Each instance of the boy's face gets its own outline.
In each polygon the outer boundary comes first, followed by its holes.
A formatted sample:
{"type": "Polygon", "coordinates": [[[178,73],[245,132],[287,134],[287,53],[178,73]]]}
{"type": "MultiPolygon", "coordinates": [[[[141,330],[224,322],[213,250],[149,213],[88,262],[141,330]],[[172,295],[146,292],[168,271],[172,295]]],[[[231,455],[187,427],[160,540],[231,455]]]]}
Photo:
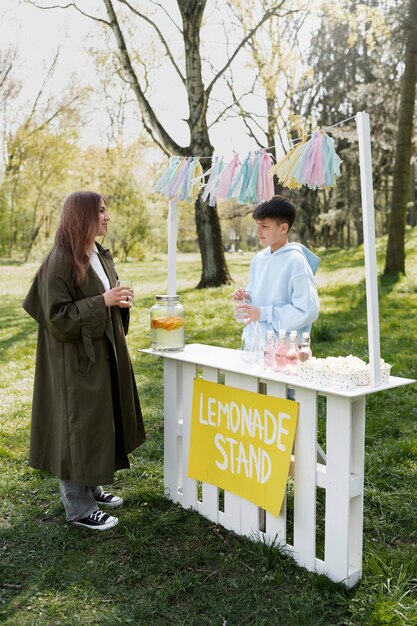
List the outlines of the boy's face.
{"type": "Polygon", "coordinates": [[[288,223],[279,223],[275,220],[270,218],[266,218],[257,221],[257,234],[260,244],[264,247],[271,246],[271,252],[274,252],[288,242],[288,223]]]}

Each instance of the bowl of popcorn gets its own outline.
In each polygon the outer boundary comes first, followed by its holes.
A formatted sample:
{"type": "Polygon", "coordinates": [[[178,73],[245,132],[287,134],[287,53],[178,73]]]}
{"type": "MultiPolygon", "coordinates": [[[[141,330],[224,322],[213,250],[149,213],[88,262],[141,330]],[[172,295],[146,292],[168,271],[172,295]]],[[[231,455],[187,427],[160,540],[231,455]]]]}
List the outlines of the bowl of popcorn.
{"type": "MultiPolygon", "coordinates": [[[[319,386],[331,387],[341,389],[353,389],[358,386],[365,386],[370,384],[370,371],[369,364],[359,358],[352,355],[344,356],[320,358],[312,357],[305,362],[299,365],[299,376],[301,381],[319,386]]],[[[385,384],[389,382],[391,366],[381,358],[381,384],[385,384]]]]}

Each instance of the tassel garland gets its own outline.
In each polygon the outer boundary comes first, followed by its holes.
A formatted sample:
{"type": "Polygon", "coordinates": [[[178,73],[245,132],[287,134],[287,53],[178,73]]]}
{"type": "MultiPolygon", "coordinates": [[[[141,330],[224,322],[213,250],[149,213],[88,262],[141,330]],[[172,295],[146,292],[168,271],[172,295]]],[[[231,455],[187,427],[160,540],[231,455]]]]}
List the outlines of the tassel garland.
{"type": "Polygon", "coordinates": [[[209,206],[215,206],[216,198],[235,199],[241,203],[257,204],[268,200],[274,196],[273,175],[276,175],[281,185],[294,189],[306,185],[312,189],[329,189],[336,186],[336,179],[340,174],[340,165],[342,161],[335,151],[334,140],[323,130],[315,131],[309,141],[303,140],[273,166],[271,155],[263,148],[254,153],[248,153],[241,165],[236,152],[231,161],[224,165],[223,158],[213,157],[211,168],[204,173],[198,157],[181,158],[177,156],[171,157],[167,168],[155,185],[155,190],[169,198],[194,202],[203,188],[202,197],[203,201],[208,201],[209,206]]]}
{"type": "Polygon", "coordinates": [[[342,161],[335,151],[334,140],[323,130],[313,132],[311,139],[307,143],[305,140],[298,144],[269,171],[271,176],[275,174],[282,185],[291,188],[300,188],[305,185],[312,189],[329,189],[336,186],[336,177],[340,176],[340,165],[342,161]]]}

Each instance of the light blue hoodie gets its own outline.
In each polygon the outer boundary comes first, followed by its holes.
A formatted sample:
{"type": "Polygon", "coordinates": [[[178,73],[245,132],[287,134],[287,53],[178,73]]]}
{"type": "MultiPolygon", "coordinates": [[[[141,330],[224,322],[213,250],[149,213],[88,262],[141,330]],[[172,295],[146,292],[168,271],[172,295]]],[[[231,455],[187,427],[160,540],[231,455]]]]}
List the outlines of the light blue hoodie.
{"type": "MultiPolygon", "coordinates": [[[[287,243],[271,254],[271,250],[269,246],[257,254],[252,260],[249,273],[249,283],[246,289],[251,297],[251,304],[260,308],[260,326],[264,337],[267,329],[273,329],[277,335],[280,329],[297,330],[300,341],[303,332],[310,332],[312,323],[319,317],[319,300],[315,283],[314,276],[320,263],[320,259],[303,245],[299,243],[287,243]]],[[[252,326],[248,325],[244,330],[244,338],[249,340],[253,331],[252,326]]]]}

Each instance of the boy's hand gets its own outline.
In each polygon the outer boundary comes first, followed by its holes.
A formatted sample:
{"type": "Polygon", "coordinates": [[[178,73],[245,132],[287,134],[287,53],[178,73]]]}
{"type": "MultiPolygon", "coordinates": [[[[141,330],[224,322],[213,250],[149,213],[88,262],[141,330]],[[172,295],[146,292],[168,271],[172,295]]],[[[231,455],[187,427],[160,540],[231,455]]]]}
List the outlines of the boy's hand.
{"type": "Polygon", "coordinates": [[[239,311],[242,311],[243,315],[241,316],[246,319],[248,324],[249,323],[259,321],[260,317],[260,308],[258,307],[247,304],[239,306],[239,311]]]}
{"type": "Polygon", "coordinates": [[[240,288],[239,288],[237,289],[236,289],[232,297],[233,302],[234,301],[249,300],[249,295],[244,289],[240,288]]]}

